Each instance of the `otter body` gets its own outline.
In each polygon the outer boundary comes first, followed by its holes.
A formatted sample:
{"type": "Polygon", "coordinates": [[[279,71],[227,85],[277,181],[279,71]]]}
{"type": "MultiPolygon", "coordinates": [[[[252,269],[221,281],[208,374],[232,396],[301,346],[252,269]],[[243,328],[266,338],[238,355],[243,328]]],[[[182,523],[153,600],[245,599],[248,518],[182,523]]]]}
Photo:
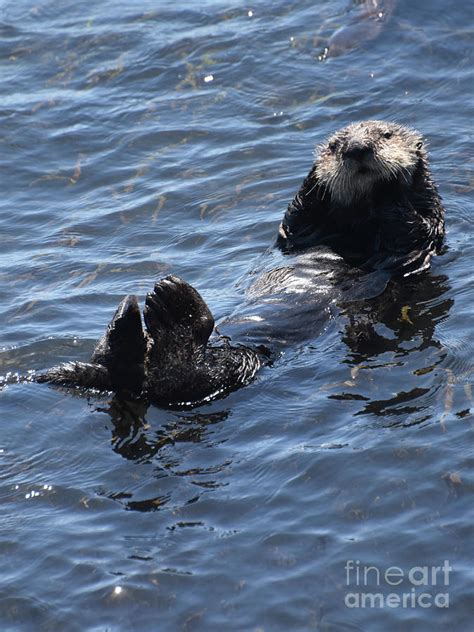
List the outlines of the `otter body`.
{"type": "MultiPolygon", "coordinates": [[[[247,291],[247,301],[240,318],[240,333],[255,345],[259,342],[287,343],[298,328],[307,335],[317,332],[317,324],[326,319],[330,304],[344,296],[344,285],[352,290],[349,298],[370,298],[382,292],[388,279],[415,275],[429,268],[431,257],[440,250],[444,233],[444,213],[436,187],[431,178],[422,138],[418,133],[396,124],[379,121],[367,121],[351,125],[337,132],[321,145],[311,170],[288,208],[280,225],[277,242],[285,263],[262,274],[247,291]],[[260,339],[247,335],[256,324],[260,339]],[[290,294],[299,296],[297,301],[291,300],[290,294]]],[[[192,406],[220,397],[250,382],[268,358],[256,348],[231,345],[228,340],[220,344],[208,343],[215,326],[212,314],[199,293],[181,278],[170,276],[158,282],[146,298],[144,312],[144,330],[137,300],[132,296],[126,297],[119,306],[104,336],[99,342],[89,363],[72,362],[55,367],[36,377],[36,381],[72,386],[91,387],[139,396],[159,405],[192,406]]]]}

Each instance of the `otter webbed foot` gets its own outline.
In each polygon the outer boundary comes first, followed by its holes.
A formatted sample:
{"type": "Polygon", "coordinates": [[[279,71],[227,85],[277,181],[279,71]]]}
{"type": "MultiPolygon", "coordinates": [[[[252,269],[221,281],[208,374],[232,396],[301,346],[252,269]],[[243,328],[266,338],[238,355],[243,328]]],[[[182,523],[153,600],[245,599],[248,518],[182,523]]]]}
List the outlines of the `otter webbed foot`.
{"type": "Polygon", "coordinates": [[[190,285],[178,277],[170,275],[156,283],[153,291],[146,296],[144,312],[145,325],[155,344],[165,348],[170,345],[174,348],[173,338],[178,337],[195,348],[206,344],[214,328],[214,320],[212,314],[207,305],[198,292],[190,285]]]}
{"type": "Polygon", "coordinates": [[[195,289],[183,280],[175,276],[169,276],[156,283],[153,292],[147,295],[144,312],[145,323],[149,334],[153,340],[153,346],[148,356],[146,371],[146,387],[149,398],[156,403],[176,406],[190,407],[217,398],[248,383],[262,363],[257,353],[245,347],[233,347],[228,344],[220,347],[208,346],[208,341],[214,327],[214,319],[206,303],[195,289]]]}
{"type": "Polygon", "coordinates": [[[117,391],[128,391],[138,395],[142,389],[144,378],[144,365],[147,346],[142,324],[141,314],[137,299],[134,295],[128,295],[120,303],[104,335],[97,344],[92,355],[91,362],[95,364],[100,364],[108,369],[112,390],[117,391]]]}

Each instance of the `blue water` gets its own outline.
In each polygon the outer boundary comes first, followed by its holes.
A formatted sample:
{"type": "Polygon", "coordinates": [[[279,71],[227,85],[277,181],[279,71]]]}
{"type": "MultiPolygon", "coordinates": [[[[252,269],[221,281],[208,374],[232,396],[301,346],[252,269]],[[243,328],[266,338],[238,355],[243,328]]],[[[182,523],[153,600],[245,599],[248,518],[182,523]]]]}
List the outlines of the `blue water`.
{"type": "Polygon", "coordinates": [[[141,301],[156,279],[172,271],[198,287],[218,321],[242,304],[245,281],[273,240],[283,211],[310,168],[313,147],[330,132],[360,118],[390,118],[421,130],[429,140],[432,168],[447,210],[447,248],[424,279],[407,285],[376,307],[362,305],[373,325],[365,344],[351,335],[351,314],[339,310],[311,340],[287,345],[281,357],[250,386],[190,413],[121,407],[107,395],[95,397],[34,384],[9,384],[0,391],[0,555],[0,626],[2,630],[364,631],[467,630],[472,620],[472,526],[473,312],[472,33],[473,9],[466,3],[399,1],[378,37],[364,42],[347,33],[348,51],[322,62],[318,59],[332,33],[350,22],[357,8],[342,1],[204,2],[43,1],[3,0],[0,4],[1,115],[0,284],[0,374],[23,373],[72,358],[87,359],[122,296],[136,292],[141,301]],[[349,560],[381,570],[451,564],[448,586],[416,586],[417,591],[449,593],[449,607],[348,608],[345,601],[349,592],[409,593],[415,585],[407,578],[394,587],[373,578],[362,589],[345,569],[349,560]]]}

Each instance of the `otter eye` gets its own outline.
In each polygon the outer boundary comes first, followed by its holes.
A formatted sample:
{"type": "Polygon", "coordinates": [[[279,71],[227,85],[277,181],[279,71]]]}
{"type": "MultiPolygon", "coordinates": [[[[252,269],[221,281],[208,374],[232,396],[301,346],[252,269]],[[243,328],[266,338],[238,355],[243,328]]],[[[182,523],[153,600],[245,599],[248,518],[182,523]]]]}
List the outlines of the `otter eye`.
{"type": "Polygon", "coordinates": [[[328,146],[329,150],[333,153],[336,151],[337,147],[337,142],[335,141],[331,141],[328,146]]]}
{"type": "Polygon", "coordinates": [[[421,141],[416,144],[416,149],[420,150],[422,148],[423,144],[421,141]]]}
{"type": "Polygon", "coordinates": [[[383,132],[383,136],[385,139],[389,139],[393,136],[393,132],[389,131],[388,131],[384,133],[383,132]]]}

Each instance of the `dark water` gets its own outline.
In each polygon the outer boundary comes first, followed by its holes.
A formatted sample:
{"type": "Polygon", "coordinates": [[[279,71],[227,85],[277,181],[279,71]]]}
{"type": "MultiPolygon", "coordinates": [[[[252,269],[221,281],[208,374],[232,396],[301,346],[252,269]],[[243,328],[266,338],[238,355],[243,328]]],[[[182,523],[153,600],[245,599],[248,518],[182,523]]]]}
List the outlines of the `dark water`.
{"type": "Polygon", "coordinates": [[[345,2],[179,2],[2,1],[0,5],[1,111],[0,374],[46,367],[68,358],[86,359],[123,294],[134,292],[142,299],[156,278],[173,271],[200,289],[218,319],[225,317],[243,301],[240,287],[274,237],[281,214],[309,168],[313,146],[331,131],[356,119],[385,117],[415,126],[429,137],[433,171],[447,207],[447,252],[436,260],[428,277],[407,285],[378,305],[361,306],[371,324],[366,337],[353,336],[351,313],[336,313],[312,340],[293,345],[249,387],[191,413],[125,408],[106,397],[87,397],[33,384],[11,384],[0,391],[2,434],[0,445],[0,629],[5,630],[260,630],[466,630],[470,627],[472,539],[472,420],[473,176],[470,162],[472,143],[472,10],[469,3],[399,1],[380,36],[359,49],[322,62],[317,59],[331,34],[350,20],[345,2]],[[349,608],[344,604],[350,592],[412,593],[449,593],[449,608],[419,606],[349,608]],[[348,562],[356,568],[398,566],[407,576],[395,587],[369,573],[367,585],[356,585],[355,570],[346,578],[348,562]],[[440,566],[447,560],[452,568],[447,581],[416,586],[414,566],[440,566]]]}

